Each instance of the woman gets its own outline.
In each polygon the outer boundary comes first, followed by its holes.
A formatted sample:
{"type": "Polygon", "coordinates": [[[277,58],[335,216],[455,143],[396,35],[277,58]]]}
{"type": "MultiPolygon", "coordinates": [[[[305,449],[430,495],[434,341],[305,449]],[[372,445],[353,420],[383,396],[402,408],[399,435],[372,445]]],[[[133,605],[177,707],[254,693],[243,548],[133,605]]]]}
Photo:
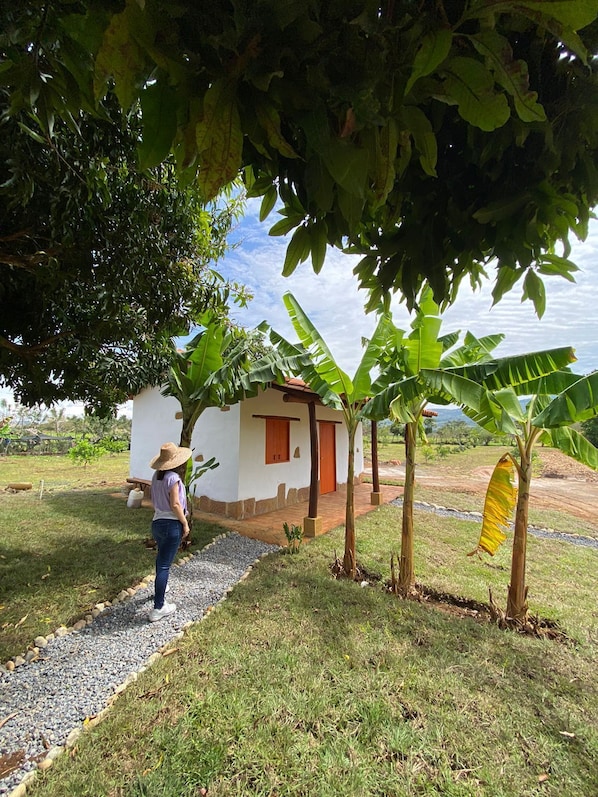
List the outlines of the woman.
{"type": "Polygon", "coordinates": [[[151,494],[154,510],[152,525],[152,534],[157,544],[157,550],[154,607],[149,616],[149,622],[155,622],[176,611],[176,604],[164,602],[170,568],[182,540],[190,534],[186,514],[187,504],[185,487],[182,478],[186,469],[186,464],[192,454],[191,448],[177,447],[174,443],[170,442],[161,446],[160,454],[152,459],[149,466],[156,471],[152,477],[151,494]]]}

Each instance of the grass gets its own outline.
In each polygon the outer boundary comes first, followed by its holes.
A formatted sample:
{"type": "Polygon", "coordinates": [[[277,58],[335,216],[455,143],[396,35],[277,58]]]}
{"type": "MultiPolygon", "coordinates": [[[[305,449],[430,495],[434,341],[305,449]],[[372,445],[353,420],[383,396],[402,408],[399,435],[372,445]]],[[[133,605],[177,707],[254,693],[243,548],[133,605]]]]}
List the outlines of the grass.
{"type": "MultiPolygon", "coordinates": [[[[594,794],[598,792],[598,693],[595,677],[597,614],[594,597],[595,551],[572,550],[563,543],[530,544],[530,578],[535,607],[545,614],[555,611],[577,638],[572,646],[524,637],[420,604],[397,600],[375,584],[365,587],[331,578],[329,568],[334,551],[343,546],[341,529],[307,544],[296,556],[273,554],[256,567],[248,580],[238,585],[228,600],[173,645],[175,652],[150,669],[118,699],[106,720],[81,738],[74,758],[63,757],[33,790],[34,797],[80,794],[111,797],[191,797],[207,786],[211,797],[235,795],[354,795],[512,797],[594,794]]],[[[417,514],[417,571],[424,582],[484,599],[489,582],[504,597],[506,557],[492,565],[463,555],[471,540],[471,524],[417,514]]],[[[385,571],[399,523],[399,510],[386,505],[358,521],[359,559],[372,570],[385,571]]]]}
{"type": "MultiPolygon", "coordinates": [[[[400,535],[400,509],[386,504],[357,520],[358,561],[383,579],[366,587],[330,576],[330,563],[343,544],[342,528],[302,545],[298,554],[275,553],[264,559],[218,608],[171,645],[172,652],[145,672],[119,696],[105,720],[81,736],[76,748],[33,782],[32,797],[87,795],[101,797],[194,797],[206,786],[211,797],[239,795],[345,797],[541,797],[569,797],[598,793],[598,686],[594,675],[598,651],[598,610],[594,596],[598,551],[531,537],[527,556],[531,611],[559,621],[573,639],[570,645],[522,636],[426,604],[398,600],[382,588],[400,535]]],[[[493,560],[466,557],[477,541],[477,524],[415,511],[417,579],[431,587],[485,602],[489,585],[501,606],[506,602],[509,550],[502,548],[493,560]]]]}
{"type": "MultiPolygon", "coordinates": [[[[48,634],[61,625],[70,625],[90,611],[96,603],[112,599],[121,591],[137,583],[154,569],[155,553],[144,546],[143,540],[150,536],[151,508],[127,509],[126,498],[120,489],[128,476],[128,453],[106,458],[85,468],[72,464],[67,457],[9,457],[0,459],[0,491],[8,482],[28,481],[35,483],[35,490],[15,493],[0,492],[0,510],[3,520],[3,532],[0,542],[0,662],[24,653],[36,636],[48,634]],[[44,488],[42,493],[38,484],[43,478],[44,488]]],[[[220,526],[195,524],[193,549],[201,548],[223,530],[220,526]]]]}

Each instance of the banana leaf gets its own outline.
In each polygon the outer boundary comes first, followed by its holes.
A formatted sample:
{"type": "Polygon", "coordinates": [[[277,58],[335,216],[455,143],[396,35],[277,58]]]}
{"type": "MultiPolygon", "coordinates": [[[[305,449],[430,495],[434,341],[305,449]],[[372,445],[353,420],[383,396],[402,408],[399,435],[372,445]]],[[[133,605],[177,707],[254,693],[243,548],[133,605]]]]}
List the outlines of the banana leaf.
{"type": "Polygon", "coordinates": [[[580,433],[574,429],[565,427],[550,429],[544,429],[543,436],[543,441],[579,462],[595,470],[598,470],[598,449],[580,433]]]}
{"type": "Polygon", "coordinates": [[[509,455],[505,454],[499,460],[495,468],[488,486],[484,507],[482,529],[476,549],[469,554],[470,556],[483,551],[493,556],[507,536],[504,530],[508,528],[517,499],[517,490],[512,481],[515,468],[514,462],[509,455]]]}
{"type": "Polygon", "coordinates": [[[576,422],[583,421],[598,415],[598,371],[580,378],[571,385],[551,392],[560,394],[537,416],[532,421],[535,426],[546,428],[550,428],[566,426],[576,422]]]}

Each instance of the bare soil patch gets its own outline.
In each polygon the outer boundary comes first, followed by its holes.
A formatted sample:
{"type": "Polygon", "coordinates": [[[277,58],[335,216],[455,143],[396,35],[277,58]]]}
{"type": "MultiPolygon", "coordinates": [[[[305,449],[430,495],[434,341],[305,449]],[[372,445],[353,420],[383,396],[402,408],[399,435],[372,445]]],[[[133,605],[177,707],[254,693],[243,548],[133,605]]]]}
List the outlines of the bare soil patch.
{"type": "MultiPolygon", "coordinates": [[[[598,518],[598,473],[556,450],[539,448],[537,451],[541,466],[540,474],[532,479],[531,497],[534,508],[539,508],[564,511],[577,518],[596,522],[598,518]]],[[[438,463],[417,465],[416,480],[422,484],[453,489],[466,493],[477,494],[485,494],[493,466],[476,467],[465,477],[438,463]]],[[[403,465],[380,464],[380,477],[401,479],[404,475],[403,465]]]]}

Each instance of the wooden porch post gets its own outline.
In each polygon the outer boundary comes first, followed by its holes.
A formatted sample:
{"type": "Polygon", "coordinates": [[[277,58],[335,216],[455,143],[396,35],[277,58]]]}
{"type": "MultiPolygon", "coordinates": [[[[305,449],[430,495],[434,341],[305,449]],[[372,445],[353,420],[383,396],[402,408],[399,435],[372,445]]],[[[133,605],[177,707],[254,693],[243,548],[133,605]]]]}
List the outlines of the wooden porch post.
{"type": "Polygon", "coordinates": [[[373,488],[371,494],[371,505],[382,505],[382,494],[380,490],[379,477],[377,434],[377,422],[373,419],[371,422],[371,446],[372,468],[372,474],[373,488]]]}
{"type": "Polygon", "coordinates": [[[313,537],[322,532],[322,519],[318,516],[319,476],[319,457],[318,434],[316,416],[315,402],[311,400],[308,404],[309,418],[310,443],[311,467],[308,516],[304,518],[304,535],[307,537],[313,537]]]}

